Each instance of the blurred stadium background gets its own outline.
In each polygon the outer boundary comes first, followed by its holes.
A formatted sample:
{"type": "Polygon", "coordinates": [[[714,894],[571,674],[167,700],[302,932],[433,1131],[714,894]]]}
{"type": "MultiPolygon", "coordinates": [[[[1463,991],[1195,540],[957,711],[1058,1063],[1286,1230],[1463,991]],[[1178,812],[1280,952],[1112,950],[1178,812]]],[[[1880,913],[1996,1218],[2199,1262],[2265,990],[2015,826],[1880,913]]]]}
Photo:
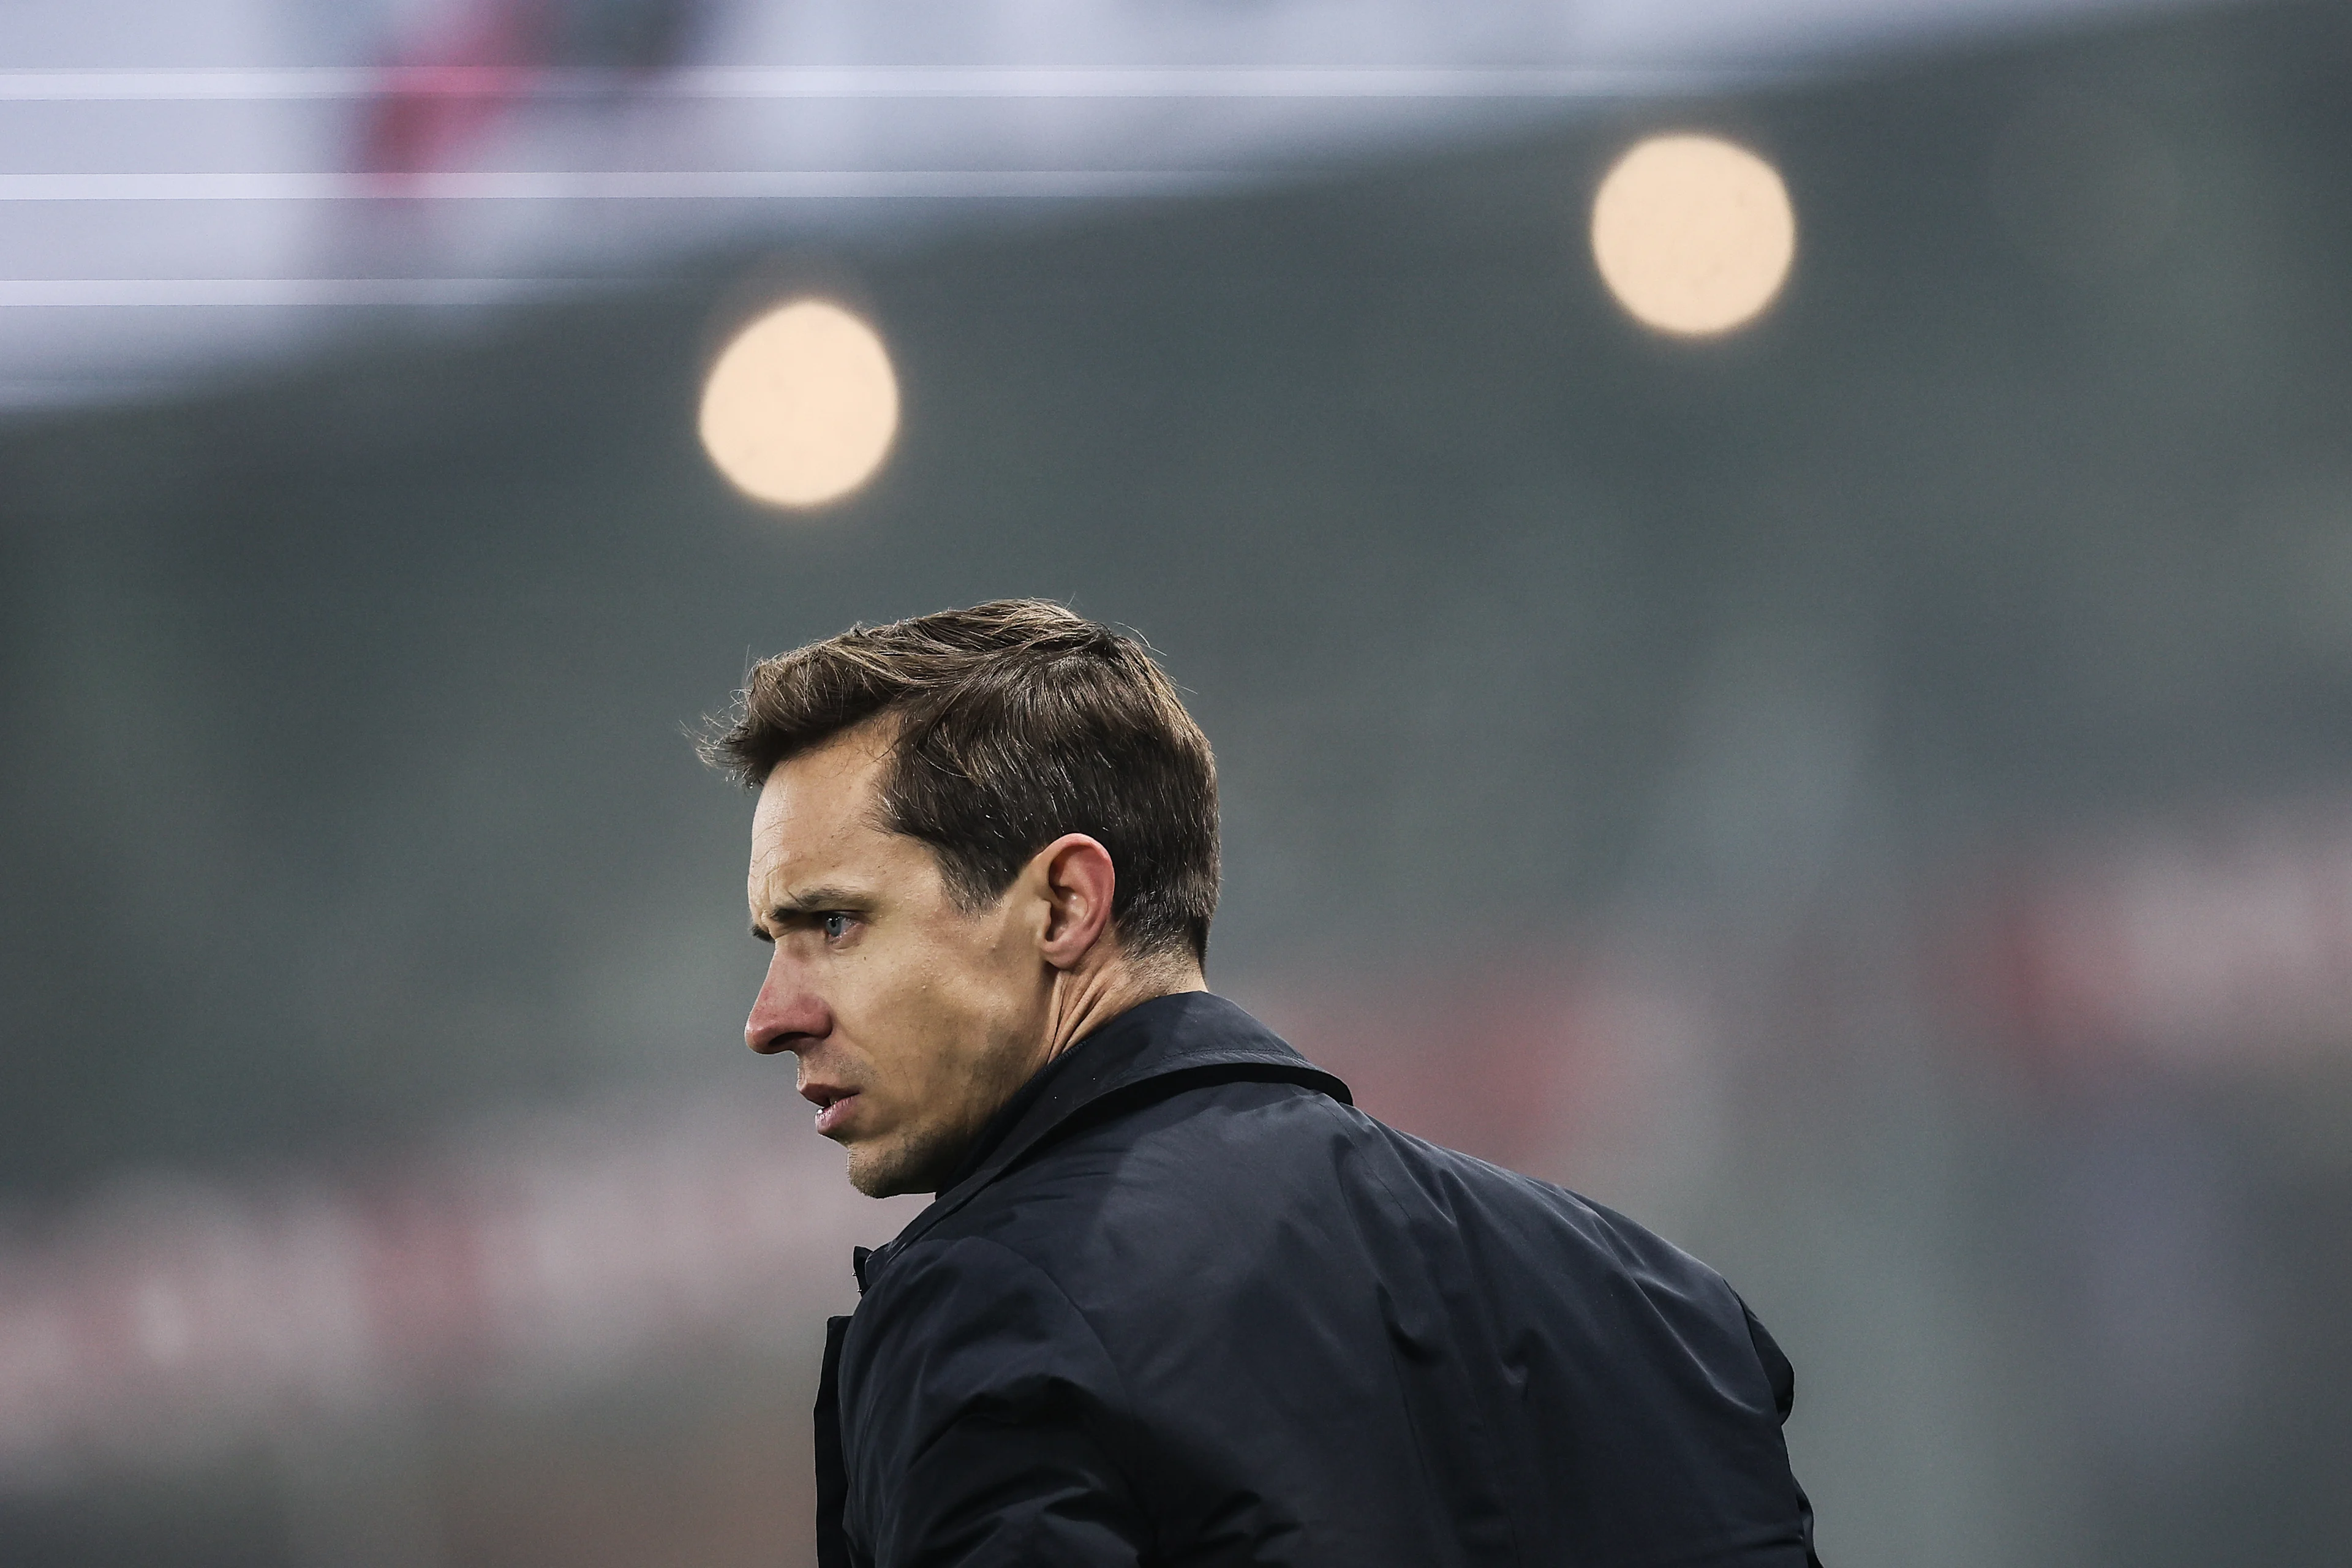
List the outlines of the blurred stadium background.
{"type": "Polygon", "coordinates": [[[1220,749],[1229,876],[1211,973],[1400,1125],[1578,1186],[1691,1246],[1738,1282],[1801,1369],[1791,1446],[1832,1564],[2322,1564],[2352,1545],[2352,12],[2336,4],[2096,5],[2043,0],[1284,0],[1146,6],[703,0],[32,1],[0,30],[0,1561],[10,1564],[727,1565],[809,1561],[806,1413],[824,1313],[851,1298],[846,1254],[911,1212],[851,1195],[779,1068],[738,1043],[760,963],[739,908],[747,801],[697,766],[683,734],[761,655],[844,626],[1008,594],[1047,594],[1150,637],[1220,749]],[[1754,316],[1703,334],[1645,328],[1591,232],[1602,177],[1643,138],[1679,132],[1745,147],[1794,218],[1794,265],[1766,258],[1754,316]],[[871,329],[856,488],[814,509],[761,505],[719,475],[697,432],[707,374],[739,327],[801,298],[871,329]]]}

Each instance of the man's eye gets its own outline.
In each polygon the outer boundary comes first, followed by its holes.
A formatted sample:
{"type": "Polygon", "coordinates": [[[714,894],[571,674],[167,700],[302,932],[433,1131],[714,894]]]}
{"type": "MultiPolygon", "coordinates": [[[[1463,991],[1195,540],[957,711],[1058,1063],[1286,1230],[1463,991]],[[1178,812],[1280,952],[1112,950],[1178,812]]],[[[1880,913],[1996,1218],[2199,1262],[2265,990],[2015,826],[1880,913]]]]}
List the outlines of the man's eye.
{"type": "Polygon", "coordinates": [[[854,922],[852,917],[845,913],[826,913],[821,917],[821,929],[826,941],[836,942],[845,937],[854,922]]]}

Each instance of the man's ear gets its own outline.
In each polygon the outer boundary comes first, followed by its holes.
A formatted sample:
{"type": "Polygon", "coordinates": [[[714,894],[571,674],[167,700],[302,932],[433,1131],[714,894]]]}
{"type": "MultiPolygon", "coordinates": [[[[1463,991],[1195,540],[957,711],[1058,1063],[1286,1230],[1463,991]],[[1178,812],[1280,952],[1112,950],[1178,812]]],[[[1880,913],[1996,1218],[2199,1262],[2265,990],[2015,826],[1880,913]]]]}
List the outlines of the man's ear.
{"type": "Polygon", "coordinates": [[[1044,907],[1044,919],[1038,932],[1039,954],[1056,969],[1074,969],[1108,931],[1116,888],[1115,868],[1108,852],[1097,840],[1083,834],[1068,834],[1050,843],[1034,857],[1028,869],[1044,907]]]}

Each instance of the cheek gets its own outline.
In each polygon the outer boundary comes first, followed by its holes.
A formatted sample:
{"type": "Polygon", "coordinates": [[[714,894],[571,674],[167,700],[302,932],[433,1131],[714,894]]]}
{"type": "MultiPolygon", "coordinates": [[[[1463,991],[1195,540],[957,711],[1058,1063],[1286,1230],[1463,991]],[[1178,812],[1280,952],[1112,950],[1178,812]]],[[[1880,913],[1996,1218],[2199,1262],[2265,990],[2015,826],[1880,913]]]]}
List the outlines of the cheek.
{"type": "Polygon", "coordinates": [[[919,944],[876,941],[854,954],[845,955],[833,964],[828,985],[837,1031],[846,1045],[889,1079],[911,1088],[922,1086],[940,1068],[949,1068],[964,1012],[956,978],[919,944]]]}
{"type": "Polygon", "coordinates": [[[864,987],[873,1026],[891,1037],[875,1040],[877,1053],[886,1050],[904,1063],[908,1078],[928,1081],[968,1079],[972,1065],[997,1047],[1020,1013],[1018,974],[979,922],[956,921],[929,931],[896,963],[876,955],[864,987]]]}

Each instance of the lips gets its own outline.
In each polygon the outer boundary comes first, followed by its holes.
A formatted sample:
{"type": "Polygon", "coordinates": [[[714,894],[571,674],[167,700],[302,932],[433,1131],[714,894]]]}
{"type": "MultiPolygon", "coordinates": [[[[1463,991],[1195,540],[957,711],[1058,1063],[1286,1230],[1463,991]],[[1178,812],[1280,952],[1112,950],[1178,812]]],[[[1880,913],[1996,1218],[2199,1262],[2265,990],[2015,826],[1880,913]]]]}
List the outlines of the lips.
{"type": "Polygon", "coordinates": [[[804,1084],[798,1092],[819,1108],[814,1121],[815,1130],[822,1135],[831,1136],[849,1118],[858,1093],[856,1089],[823,1084],[804,1084]]]}

